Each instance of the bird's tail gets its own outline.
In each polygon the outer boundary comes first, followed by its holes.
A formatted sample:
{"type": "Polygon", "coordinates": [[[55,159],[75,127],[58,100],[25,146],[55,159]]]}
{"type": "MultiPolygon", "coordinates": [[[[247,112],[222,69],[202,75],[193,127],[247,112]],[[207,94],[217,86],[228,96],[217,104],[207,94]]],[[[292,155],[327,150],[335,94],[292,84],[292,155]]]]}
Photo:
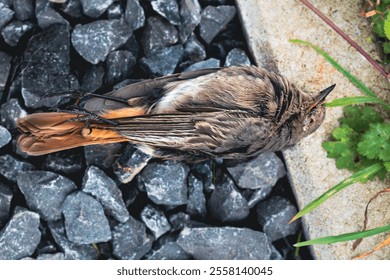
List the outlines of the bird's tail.
{"type": "Polygon", "coordinates": [[[18,140],[18,144],[21,151],[25,152],[31,155],[41,155],[82,146],[113,143],[127,141],[127,139],[103,124],[92,128],[87,125],[85,121],[75,121],[80,115],[70,113],[56,112],[50,112],[48,113],[37,113],[29,115],[18,120],[18,126],[22,133],[18,140]]]}

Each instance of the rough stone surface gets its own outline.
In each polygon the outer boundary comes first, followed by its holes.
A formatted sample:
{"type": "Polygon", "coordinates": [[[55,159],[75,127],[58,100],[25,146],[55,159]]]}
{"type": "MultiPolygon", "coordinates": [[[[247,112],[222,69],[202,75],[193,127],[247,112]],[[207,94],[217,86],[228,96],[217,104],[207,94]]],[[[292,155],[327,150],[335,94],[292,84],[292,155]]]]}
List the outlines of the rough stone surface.
{"type": "Polygon", "coordinates": [[[130,29],[133,31],[140,28],[144,26],[145,22],[145,15],[144,11],[139,2],[139,0],[127,0],[126,8],[125,13],[125,19],[128,24],[130,29]]]}
{"type": "Polygon", "coordinates": [[[84,176],[82,186],[82,191],[92,196],[101,203],[104,209],[107,214],[113,217],[118,221],[123,223],[129,218],[129,214],[124,203],[121,192],[115,182],[101,170],[99,168],[92,166],[87,168],[84,176]]]}
{"type": "Polygon", "coordinates": [[[199,41],[194,33],[192,33],[189,37],[184,45],[184,51],[185,57],[189,59],[191,61],[196,62],[203,61],[206,57],[206,52],[204,47],[199,41]]]}
{"type": "Polygon", "coordinates": [[[22,95],[26,106],[31,108],[46,107],[54,107],[60,103],[61,99],[59,96],[47,96],[48,93],[52,94],[58,92],[62,92],[78,88],[78,82],[75,76],[70,73],[70,34],[69,27],[64,25],[53,25],[30,38],[25,53],[25,63],[22,74],[22,95]]]}
{"type": "Polygon", "coordinates": [[[15,18],[21,21],[26,21],[24,20],[32,19],[34,16],[34,0],[14,0],[12,1],[13,5],[13,9],[15,13],[15,18]]]}
{"type": "Polygon", "coordinates": [[[299,229],[299,221],[289,224],[289,222],[293,216],[298,212],[295,206],[291,204],[288,200],[282,197],[278,196],[274,196],[266,200],[259,203],[256,209],[257,213],[258,220],[264,231],[270,238],[273,241],[286,237],[290,235],[296,234],[299,229]]]}
{"type": "Polygon", "coordinates": [[[11,68],[11,56],[10,56],[5,53],[0,51],[0,98],[2,95],[2,91],[3,91],[8,78],[9,72],[11,68]]]}
{"type": "Polygon", "coordinates": [[[61,9],[64,13],[73,18],[77,18],[78,19],[83,17],[82,7],[81,2],[80,0],[67,0],[66,2],[61,5],[61,9]]]}
{"type": "Polygon", "coordinates": [[[124,183],[128,183],[132,181],[135,176],[145,167],[151,158],[150,156],[145,154],[131,145],[127,145],[125,150],[123,151],[121,156],[114,162],[113,170],[120,182],[124,183]]]}
{"type": "Polygon", "coordinates": [[[16,120],[27,115],[27,113],[20,105],[17,99],[13,98],[6,102],[1,105],[1,122],[5,127],[9,129],[13,129],[16,128],[16,120]]]}
{"type": "Polygon", "coordinates": [[[155,246],[153,248],[144,258],[144,259],[151,260],[187,260],[192,259],[190,255],[183,250],[177,243],[176,240],[177,240],[177,236],[171,235],[166,235],[168,236],[164,236],[156,242],[159,243],[155,246]]]}
{"type": "Polygon", "coordinates": [[[239,187],[249,189],[255,189],[257,193],[256,192],[257,199],[261,198],[263,199],[267,197],[271,192],[273,187],[279,179],[285,175],[285,168],[281,160],[273,153],[264,153],[251,160],[247,162],[240,163],[233,167],[228,167],[228,170],[239,187]]]}
{"type": "Polygon", "coordinates": [[[7,179],[15,183],[17,175],[21,172],[26,171],[33,170],[35,169],[33,165],[29,163],[22,161],[20,161],[16,159],[10,155],[7,154],[5,155],[0,156],[0,175],[4,176],[7,179]]]}
{"type": "Polygon", "coordinates": [[[0,3],[0,30],[12,19],[14,15],[14,11],[12,10],[4,4],[2,3],[0,3]]]}
{"type": "Polygon", "coordinates": [[[31,256],[37,247],[40,241],[41,237],[41,233],[39,229],[39,215],[33,212],[25,210],[21,210],[16,213],[13,216],[6,226],[1,230],[0,235],[0,260],[6,260],[19,259],[31,256]]]}
{"type": "Polygon", "coordinates": [[[225,222],[230,221],[239,221],[245,219],[249,214],[249,207],[247,201],[236,188],[233,181],[229,177],[225,176],[222,183],[215,186],[215,190],[212,192],[208,205],[209,210],[212,216],[219,221],[225,222]]]}
{"type": "Polygon", "coordinates": [[[93,18],[97,18],[103,14],[107,9],[114,1],[115,0],[80,0],[82,5],[83,11],[84,14],[88,16],[93,18]]]}
{"type": "Polygon", "coordinates": [[[168,20],[171,24],[175,25],[179,25],[180,23],[179,8],[178,4],[176,0],[150,0],[153,10],[168,20]]]}
{"type": "Polygon", "coordinates": [[[79,153],[73,153],[66,151],[63,151],[54,153],[48,155],[45,161],[45,164],[46,168],[52,171],[57,172],[61,174],[70,174],[75,173],[81,170],[84,164],[83,165],[83,160],[79,153]]]}
{"type": "Polygon", "coordinates": [[[12,191],[8,186],[1,182],[0,183],[0,230],[5,225],[8,220],[10,216],[10,210],[11,202],[13,195],[12,191]]]}
{"type": "Polygon", "coordinates": [[[184,72],[192,71],[197,70],[212,68],[216,68],[220,67],[220,60],[213,58],[209,58],[209,59],[195,63],[190,66],[183,71],[184,72]]]}
{"type": "Polygon", "coordinates": [[[120,154],[120,150],[122,146],[120,143],[115,143],[111,144],[101,145],[96,145],[86,146],[84,149],[85,158],[87,166],[93,165],[99,168],[103,169],[107,169],[111,167],[114,161],[118,156],[120,154]]]}
{"type": "MultiPolygon", "coordinates": [[[[93,92],[102,87],[103,83],[103,78],[105,74],[105,71],[102,65],[92,65],[86,72],[82,78],[81,89],[87,92],[93,92]]],[[[88,147],[96,147],[94,145],[90,146],[85,146],[85,150],[86,152],[88,147]]],[[[96,149],[95,150],[95,152],[99,152],[96,149]]],[[[99,145],[100,148],[103,145],[99,145]]],[[[105,144],[104,147],[106,146],[105,144]]]]}
{"type": "MultiPolygon", "coordinates": [[[[379,73],[375,71],[367,61],[344,40],[299,1],[293,1],[288,5],[276,5],[268,1],[262,1],[262,9],[252,9],[259,2],[255,0],[238,0],[237,3],[250,50],[257,64],[265,66],[269,69],[275,69],[309,93],[316,93],[332,84],[338,84],[328,101],[341,97],[363,95],[358,89],[352,86],[348,80],[314,51],[306,47],[290,43],[289,39],[295,38],[307,41],[324,50],[333,58],[370,88],[375,88],[380,96],[389,102],[389,94],[381,89],[388,88],[388,84],[379,73]],[[284,19],[283,28],[280,28],[280,18],[284,19]]],[[[341,116],[342,108],[327,108],[325,121],[317,131],[293,147],[286,149],[283,153],[289,173],[290,181],[293,185],[299,207],[303,207],[330,188],[350,176],[350,172],[336,169],[334,160],[328,158],[322,147],[323,141],[329,139],[331,132],[338,124],[338,120],[341,116]]],[[[376,180],[365,184],[356,184],[333,197],[303,219],[305,232],[308,239],[362,230],[363,212],[368,200],[379,191],[389,186],[376,180]]],[[[375,44],[365,39],[372,35],[366,19],[356,16],[362,8],[359,1],[348,0],[335,11],[332,3],[327,1],[313,0],[309,2],[320,10],[374,58],[378,57],[375,44]]],[[[364,252],[368,252],[384,241],[382,234],[364,240],[354,252],[351,248],[354,241],[312,246],[315,259],[349,259],[364,252]]],[[[369,206],[376,209],[370,213],[371,228],[387,225],[390,218],[388,208],[390,197],[386,196],[374,205],[369,206]]],[[[372,254],[368,259],[389,259],[390,246],[372,254]]]]}
{"type": "Polygon", "coordinates": [[[148,197],[155,203],[161,205],[168,205],[173,206],[182,205],[187,202],[187,175],[189,170],[187,166],[179,162],[165,161],[161,163],[152,163],[146,166],[141,175],[141,180],[145,186],[148,197]]]}
{"type": "Polygon", "coordinates": [[[64,260],[65,258],[65,257],[64,253],[60,252],[59,253],[47,254],[42,254],[38,255],[36,259],[39,260],[64,260]]]}
{"type": "Polygon", "coordinates": [[[8,45],[13,46],[17,46],[20,41],[26,33],[30,31],[34,26],[31,22],[24,22],[16,20],[11,22],[5,27],[4,27],[1,33],[4,40],[8,45]]]}
{"type": "Polygon", "coordinates": [[[4,147],[6,145],[10,142],[11,138],[11,134],[9,132],[5,127],[1,126],[0,127],[0,148],[4,147]]]}
{"type": "Polygon", "coordinates": [[[155,76],[161,76],[171,74],[174,72],[177,65],[183,55],[183,47],[180,45],[177,45],[163,49],[148,57],[144,57],[139,61],[143,67],[150,75],[155,76]]]}
{"type": "Polygon", "coordinates": [[[207,192],[211,192],[215,189],[214,182],[213,166],[215,162],[208,161],[204,161],[204,162],[194,164],[191,168],[193,173],[199,177],[203,179],[202,180],[204,186],[204,190],[207,192]]]}
{"type": "Polygon", "coordinates": [[[60,13],[59,13],[54,9],[51,7],[49,2],[45,0],[36,0],[36,5],[35,12],[38,24],[40,28],[44,29],[52,25],[57,24],[69,25],[68,21],[63,18],[60,13]]]}
{"type": "Polygon", "coordinates": [[[50,222],[48,224],[51,234],[56,243],[61,249],[64,253],[64,258],[68,260],[93,260],[98,258],[97,252],[92,245],[88,245],[78,244],[72,242],[67,238],[64,223],[61,219],[60,221],[50,222]]]}
{"type": "Polygon", "coordinates": [[[115,2],[109,6],[107,10],[107,18],[110,19],[120,19],[123,13],[122,7],[119,2],[115,2]]]}
{"type": "Polygon", "coordinates": [[[163,212],[155,207],[151,205],[146,205],[142,211],[141,210],[140,218],[153,234],[155,238],[156,239],[157,239],[171,229],[171,226],[168,221],[163,212]]]}
{"type": "Polygon", "coordinates": [[[67,195],[77,189],[76,185],[68,179],[56,173],[44,171],[26,171],[22,172],[19,172],[17,178],[17,183],[26,200],[28,207],[40,214],[41,218],[47,221],[54,221],[62,218],[61,207],[67,195]]]}
{"type": "Polygon", "coordinates": [[[200,35],[206,43],[210,43],[216,36],[220,32],[225,29],[228,23],[232,20],[236,13],[236,8],[233,6],[222,5],[217,7],[212,6],[208,6],[203,10],[201,14],[200,31],[200,35]]]}
{"type": "Polygon", "coordinates": [[[175,26],[172,25],[164,19],[158,16],[154,16],[147,19],[147,23],[142,36],[141,40],[144,52],[147,58],[154,54],[158,51],[170,46],[178,42],[178,32],[175,26]]]}
{"type": "Polygon", "coordinates": [[[130,77],[130,75],[136,63],[136,59],[130,51],[124,50],[120,50],[118,51],[114,51],[109,54],[106,61],[107,67],[106,81],[108,84],[112,84],[130,77]]]}
{"type": "Polygon", "coordinates": [[[112,231],[112,239],[113,253],[117,258],[127,260],[137,260],[141,258],[151,249],[153,241],[153,237],[146,233],[146,229],[145,225],[132,217],[130,217],[128,221],[125,223],[120,224],[114,227],[112,231]]]}
{"type": "Polygon", "coordinates": [[[206,209],[206,201],[205,196],[203,190],[203,182],[197,178],[192,174],[189,174],[188,179],[188,200],[186,208],[186,212],[190,214],[191,216],[195,217],[204,218],[206,214],[207,210],[206,209]]]}
{"type": "Polygon", "coordinates": [[[201,8],[199,4],[198,0],[181,0],[180,3],[180,11],[181,23],[179,26],[179,35],[181,42],[186,42],[187,39],[195,29],[198,24],[200,23],[201,18],[200,11],[201,13],[201,8]]]}
{"type": "Polygon", "coordinates": [[[251,64],[250,60],[249,59],[244,50],[236,48],[233,48],[228,54],[226,58],[225,65],[226,67],[233,66],[246,65],[250,66],[251,64]]]}
{"type": "Polygon", "coordinates": [[[82,192],[74,192],[65,199],[62,210],[65,218],[65,226],[68,239],[73,242],[79,244],[89,244],[108,241],[111,240],[111,231],[107,220],[104,214],[104,210],[100,203],[90,196],[82,192]]]}
{"type": "Polygon", "coordinates": [[[203,228],[186,228],[181,232],[177,241],[178,245],[181,247],[195,259],[203,260],[207,259],[222,260],[220,259],[237,260],[241,259],[246,260],[252,259],[263,260],[270,259],[272,251],[271,247],[273,247],[270,241],[264,233],[245,228],[221,227],[219,228],[205,227],[203,228]]]}
{"type": "Polygon", "coordinates": [[[115,20],[102,20],[96,21],[83,25],[77,25],[74,29],[72,35],[72,43],[76,50],[84,59],[93,64],[96,64],[105,60],[107,56],[111,51],[115,50],[124,44],[132,36],[132,32],[126,24],[120,20],[113,19],[115,20]]]}

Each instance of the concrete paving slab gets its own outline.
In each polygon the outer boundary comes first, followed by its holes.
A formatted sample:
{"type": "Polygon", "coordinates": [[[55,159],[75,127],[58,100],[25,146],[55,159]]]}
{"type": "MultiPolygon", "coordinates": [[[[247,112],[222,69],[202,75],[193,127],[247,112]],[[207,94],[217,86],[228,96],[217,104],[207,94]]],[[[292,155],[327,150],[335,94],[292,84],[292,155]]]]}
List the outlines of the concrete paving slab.
{"type": "MultiPolygon", "coordinates": [[[[258,64],[278,71],[308,92],[315,93],[334,83],[338,84],[330,99],[346,96],[361,95],[358,89],[321,57],[308,47],[289,43],[288,39],[299,39],[308,41],[326,51],[342,65],[359,78],[375,92],[390,100],[389,85],[377,71],[354,49],[312,12],[297,0],[279,2],[264,0],[236,0],[242,22],[252,54],[258,64]]],[[[327,108],[327,116],[322,126],[312,135],[308,137],[295,146],[283,152],[289,172],[289,176],[300,208],[307,204],[337,183],[351,175],[349,172],[337,170],[333,159],[328,159],[321,145],[325,140],[329,139],[332,129],[336,127],[342,114],[342,108],[327,108]]],[[[374,194],[389,186],[389,182],[384,183],[377,180],[366,184],[356,184],[340,192],[321,206],[303,218],[306,235],[308,239],[362,230],[365,205],[374,194]]],[[[312,0],[311,3],[331,19],[369,53],[376,59],[375,46],[367,40],[371,36],[367,20],[359,16],[360,1],[349,0],[338,3],[331,1],[312,0]]],[[[371,250],[386,238],[388,233],[364,239],[360,246],[353,252],[352,241],[327,245],[316,245],[311,249],[316,259],[350,259],[354,256],[371,250]]],[[[390,195],[381,195],[370,207],[369,228],[390,224],[390,213],[388,209],[390,195]]],[[[373,254],[367,259],[390,259],[390,246],[373,254]]]]}

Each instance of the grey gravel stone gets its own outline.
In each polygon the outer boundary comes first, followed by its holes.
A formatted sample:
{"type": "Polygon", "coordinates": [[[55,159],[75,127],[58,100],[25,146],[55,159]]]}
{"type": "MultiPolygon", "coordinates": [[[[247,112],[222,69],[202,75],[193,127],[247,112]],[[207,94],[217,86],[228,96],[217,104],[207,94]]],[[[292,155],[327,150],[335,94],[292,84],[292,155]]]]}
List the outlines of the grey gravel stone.
{"type": "Polygon", "coordinates": [[[216,36],[220,32],[225,29],[228,23],[232,20],[236,13],[236,8],[233,6],[222,5],[217,7],[212,6],[208,6],[203,10],[201,14],[200,31],[200,35],[203,39],[203,40],[209,44],[216,36]]]}
{"type": "Polygon", "coordinates": [[[37,247],[40,241],[41,237],[41,233],[39,229],[39,215],[33,212],[25,210],[20,210],[12,216],[11,220],[8,223],[0,232],[0,260],[5,260],[20,259],[26,257],[31,256],[37,247]]]}
{"type": "Polygon", "coordinates": [[[13,0],[13,9],[15,13],[15,18],[21,21],[23,21],[34,18],[35,13],[34,8],[34,0],[13,0]]]}
{"type": "Polygon", "coordinates": [[[88,16],[93,18],[97,18],[104,13],[107,9],[114,1],[115,0],[81,0],[82,7],[83,9],[83,13],[88,16]]]}
{"type": "Polygon", "coordinates": [[[200,22],[201,18],[200,11],[201,13],[201,8],[199,4],[198,0],[181,0],[180,3],[180,11],[181,23],[179,26],[179,35],[181,42],[186,42],[187,39],[192,33],[200,22]]]}
{"type": "Polygon", "coordinates": [[[0,183],[0,230],[5,225],[8,220],[10,216],[10,210],[11,202],[13,195],[12,191],[8,186],[1,182],[0,183]]]}
{"type": "Polygon", "coordinates": [[[72,35],[72,43],[76,50],[84,59],[93,64],[96,64],[105,60],[107,56],[111,51],[115,50],[124,44],[132,36],[132,32],[129,28],[129,26],[122,21],[114,19],[115,20],[99,20],[83,25],[77,25],[74,29],[72,35]]]}
{"type": "Polygon", "coordinates": [[[66,151],[62,151],[64,152],[58,152],[50,154],[49,154],[45,160],[45,165],[47,169],[64,175],[71,174],[75,173],[79,171],[83,168],[83,161],[82,156],[78,153],[74,153],[66,151]]]}
{"type": "Polygon", "coordinates": [[[151,249],[153,241],[153,237],[146,233],[146,228],[144,224],[130,216],[129,220],[125,223],[119,224],[113,228],[112,233],[112,239],[113,253],[118,259],[132,260],[130,259],[137,260],[141,258],[151,249]]]}
{"type": "Polygon", "coordinates": [[[92,260],[97,259],[98,255],[97,252],[92,245],[87,245],[77,244],[70,241],[68,239],[66,236],[66,232],[63,220],[61,220],[54,222],[48,222],[48,226],[53,237],[58,246],[63,250],[64,254],[64,258],[68,260],[92,260]]]}
{"type": "Polygon", "coordinates": [[[209,58],[209,59],[195,63],[190,66],[183,71],[183,72],[187,72],[197,70],[213,68],[217,68],[220,67],[220,60],[213,58],[209,58]]]}
{"type": "Polygon", "coordinates": [[[11,56],[10,56],[5,53],[0,51],[0,97],[2,96],[2,92],[4,89],[8,78],[9,72],[11,68],[11,56]]]}
{"type": "Polygon", "coordinates": [[[82,192],[74,192],[65,199],[62,210],[65,218],[65,226],[68,239],[73,242],[79,244],[89,244],[108,241],[111,240],[111,231],[107,219],[104,215],[104,210],[100,203],[90,196],[82,192]]]}
{"type": "Polygon", "coordinates": [[[11,134],[9,132],[5,127],[1,126],[0,127],[0,148],[4,147],[6,145],[10,142],[11,138],[11,134]]]}
{"type": "Polygon", "coordinates": [[[206,57],[206,52],[204,46],[200,43],[196,37],[194,33],[190,35],[188,39],[184,45],[184,51],[185,57],[189,59],[191,61],[196,62],[203,61],[206,57]]]}
{"type": "Polygon", "coordinates": [[[163,212],[155,207],[151,205],[146,205],[142,211],[141,210],[140,218],[153,234],[156,240],[157,239],[171,229],[171,226],[168,221],[163,212]]]}
{"type": "Polygon", "coordinates": [[[136,64],[136,59],[130,51],[124,50],[120,50],[118,51],[114,51],[109,54],[106,61],[107,69],[106,77],[106,81],[108,84],[112,84],[130,77],[133,70],[133,68],[136,64]]]}
{"type": "Polygon", "coordinates": [[[50,254],[42,254],[38,255],[36,259],[39,260],[65,260],[65,256],[64,253],[60,252],[56,253],[50,254]]]}
{"type": "Polygon", "coordinates": [[[93,165],[102,169],[106,169],[111,168],[114,161],[120,154],[120,149],[122,148],[122,144],[118,143],[111,143],[113,144],[100,145],[96,145],[86,146],[84,149],[85,158],[87,166],[93,165]]]}
{"type": "Polygon", "coordinates": [[[215,189],[214,182],[213,166],[215,163],[211,161],[205,161],[203,162],[194,164],[191,168],[193,173],[195,174],[200,178],[202,178],[203,185],[206,192],[211,192],[215,189]]]}
{"type": "Polygon", "coordinates": [[[146,58],[154,54],[158,51],[170,46],[178,42],[178,32],[175,26],[172,25],[164,19],[160,17],[156,16],[152,16],[147,19],[147,23],[142,36],[141,41],[146,58]]]}
{"type": "Polygon", "coordinates": [[[110,19],[119,19],[121,18],[123,13],[124,13],[120,4],[121,3],[115,2],[108,7],[107,12],[107,18],[110,19]]]}
{"type": "Polygon", "coordinates": [[[76,185],[70,180],[56,173],[45,171],[25,171],[19,173],[17,177],[17,183],[26,200],[27,204],[29,208],[39,213],[42,219],[49,221],[54,221],[62,218],[61,208],[64,201],[68,194],[77,189],[76,185]]]}
{"type": "Polygon", "coordinates": [[[208,207],[209,211],[213,217],[219,221],[225,222],[230,221],[239,221],[245,219],[249,214],[249,209],[248,202],[236,188],[233,181],[229,177],[225,176],[221,184],[217,184],[208,202],[208,207]]]}
{"type": "MultiPolygon", "coordinates": [[[[82,80],[81,89],[87,92],[93,92],[102,87],[103,83],[103,78],[105,74],[105,71],[102,65],[92,65],[86,72],[84,75],[82,80]]],[[[91,145],[93,146],[85,146],[86,152],[88,147],[95,147],[95,145],[91,145]]],[[[100,148],[103,145],[99,145],[100,148]]],[[[120,145],[120,144],[115,143],[115,144],[120,145]]]]}
{"type": "Polygon", "coordinates": [[[17,99],[13,98],[12,98],[1,105],[1,122],[5,127],[9,129],[13,129],[16,128],[16,124],[17,120],[18,119],[27,115],[27,113],[20,105],[17,99]]]}
{"type": "Polygon", "coordinates": [[[226,58],[225,65],[226,67],[233,66],[246,65],[250,66],[251,64],[250,60],[249,59],[244,50],[236,48],[233,48],[228,54],[226,58]]]}
{"type": "Polygon", "coordinates": [[[241,163],[233,167],[228,167],[228,171],[232,176],[239,187],[243,188],[256,189],[263,189],[267,195],[271,192],[272,188],[276,183],[279,179],[285,175],[285,168],[281,160],[273,153],[264,153],[259,155],[255,158],[247,162],[241,163]]]}
{"type": "Polygon", "coordinates": [[[12,10],[4,4],[2,3],[0,3],[0,30],[12,19],[14,15],[14,11],[12,10]]]}
{"type": "Polygon", "coordinates": [[[113,166],[114,172],[121,183],[128,183],[133,180],[133,179],[147,164],[151,158],[149,155],[145,154],[131,145],[127,145],[125,150],[124,150],[119,158],[118,157],[113,166]]]}
{"type": "Polygon", "coordinates": [[[187,213],[194,217],[198,217],[203,219],[205,216],[207,211],[206,208],[206,201],[205,196],[203,190],[203,182],[195,177],[193,174],[189,174],[188,179],[188,200],[186,210],[187,213]]]}
{"type": "Polygon", "coordinates": [[[148,197],[156,204],[173,206],[182,205],[187,203],[187,186],[186,181],[189,168],[184,164],[180,162],[165,161],[161,163],[152,163],[147,165],[140,175],[141,175],[141,179],[145,186],[148,197]]]}
{"type": "Polygon", "coordinates": [[[3,29],[1,33],[4,40],[8,45],[13,46],[17,46],[19,42],[27,32],[29,32],[34,26],[32,23],[28,22],[24,22],[16,20],[17,21],[12,21],[5,27],[3,29]]]}
{"type": "Polygon", "coordinates": [[[299,228],[299,221],[296,221],[290,224],[289,223],[290,219],[298,212],[295,206],[290,203],[288,199],[278,196],[274,196],[264,201],[259,203],[256,210],[257,214],[258,220],[264,231],[270,238],[273,241],[292,235],[297,233],[299,228]]]}
{"type": "Polygon", "coordinates": [[[125,13],[125,19],[129,26],[130,30],[134,31],[144,26],[145,22],[145,15],[144,11],[139,2],[139,0],[127,0],[126,8],[125,13]]]}
{"type": "Polygon", "coordinates": [[[84,176],[82,184],[82,191],[92,196],[99,201],[102,205],[104,209],[107,214],[113,217],[118,221],[123,223],[128,220],[129,214],[124,203],[121,192],[115,182],[101,170],[99,168],[92,166],[87,168],[84,176]]]}
{"type": "Polygon", "coordinates": [[[36,5],[35,12],[38,24],[40,28],[44,29],[55,24],[58,24],[69,25],[69,22],[61,16],[61,14],[51,7],[49,2],[45,0],[36,0],[36,5]]]}
{"type": "Polygon", "coordinates": [[[176,46],[169,47],[159,51],[152,55],[148,57],[143,57],[140,61],[141,66],[152,76],[162,76],[170,74],[174,72],[177,65],[183,55],[183,47],[180,45],[174,45],[176,46]]]}
{"type": "Polygon", "coordinates": [[[150,0],[153,10],[155,11],[168,20],[171,24],[175,25],[179,25],[180,23],[179,8],[178,4],[176,0],[150,0]]]}
{"type": "Polygon", "coordinates": [[[10,155],[7,154],[5,155],[0,156],[0,175],[4,176],[7,179],[15,183],[17,175],[21,172],[25,171],[34,170],[35,168],[32,164],[22,161],[20,161],[16,159],[10,155]]]}
{"type": "Polygon", "coordinates": [[[157,241],[157,245],[153,246],[153,249],[143,258],[149,260],[187,260],[192,259],[190,255],[183,250],[176,242],[178,236],[167,235],[162,237],[157,241]]]}
{"type": "Polygon", "coordinates": [[[77,79],[70,71],[70,35],[69,26],[63,25],[54,25],[47,28],[30,38],[24,55],[25,63],[22,73],[22,95],[26,106],[30,108],[47,107],[51,108],[55,107],[63,101],[60,95],[53,95],[53,93],[75,90],[79,87],[77,79]],[[49,92],[52,96],[47,96],[49,92]]]}
{"type": "Polygon", "coordinates": [[[73,18],[80,19],[83,17],[82,7],[81,2],[80,0],[67,0],[65,3],[61,4],[61,9],[64,13],[73,18]]]}
{"type": "Polygon", "coordinates": [[[270,241],[264,233],[245,228],[222,227],[220,228],[204,227],[206,228],[186,228],[181,232],[177,241],[178,245],[191,255],[196,259],[233,260],[247,260],[251,259],[264,260],[270,259],[272,251],[271,247],[272,245],[270,241]]]}

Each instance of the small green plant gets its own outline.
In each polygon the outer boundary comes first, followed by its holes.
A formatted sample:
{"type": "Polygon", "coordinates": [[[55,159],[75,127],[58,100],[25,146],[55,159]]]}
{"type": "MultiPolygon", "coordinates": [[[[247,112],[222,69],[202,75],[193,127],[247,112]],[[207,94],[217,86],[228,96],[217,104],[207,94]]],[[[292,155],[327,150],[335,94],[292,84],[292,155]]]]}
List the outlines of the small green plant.
{"type": "MultiPolygon", "coordinates": [[[[328,157],[336,159],[336,167],[340,169],[347,169],[355,173],[327,191],[307,205],[292,218],[291,222],[301,217],[314,209],[341,190],[355,183],[364,183],[377,177],[382,180],[386,178],[390,177],[390,122],[386,121],[384,117],[368,105],[362,106],[356,104],[371,103],[380,104],[386,111],[390,112],[390,104],[379,98],[360,81],[340,65],[325,52],[317,47],[307,42],[299,40],[290,40],[290,42],[301,44],[309,46],[322,56],[346,77],[365,94],[364,96],[348,97],[336,99],[325,105],[329,107],[340,106],[344,106],[344,116],[340,120],[340,126],[335,128],[332,133],[333,140],[322,143],[323,147],[328,153],[328,157]]],[[[349,233],[336,236],[330,236],[311,240],[294,244],[298,247],[316,244],[328,244],[332,243],[358,239],[381,233],[390,231],[390,224],[379,228],[349,233]]],[[[373,250],[378,250],[384,246],[390,244],[390,238],[373,250]]],[[[367,208],[365,214],[367,218],[367,208]]]]}
{"type": "Polygon", "coordinates": [[[366,12],[362,13],[367,17],[370,17],[373,23],[372,27],[372,31],[376,34],[383,45],[384,59],[385,64],[390,64],[390,0],[382,0],[375,3],[370,2],[372,1],[366,1],[366,12]]]}

